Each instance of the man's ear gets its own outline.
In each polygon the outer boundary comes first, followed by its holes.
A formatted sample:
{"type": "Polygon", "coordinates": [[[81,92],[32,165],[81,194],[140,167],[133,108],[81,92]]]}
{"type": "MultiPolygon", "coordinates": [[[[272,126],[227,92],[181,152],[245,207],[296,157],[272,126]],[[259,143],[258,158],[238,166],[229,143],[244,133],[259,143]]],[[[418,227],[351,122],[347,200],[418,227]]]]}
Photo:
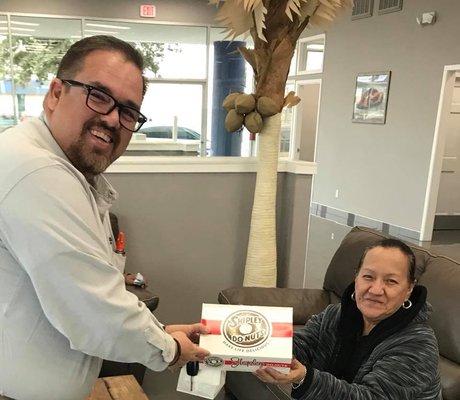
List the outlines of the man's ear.
{"type": "Polygon", "coordinates": [[[44,102],[44,107],[48,109],[50,112],[54,111],[58,103],[63,91],[63,84],[61,80],[57,78],[53,78],[53,79],[50,84],[48,92],[45,97],[44,102]]]}

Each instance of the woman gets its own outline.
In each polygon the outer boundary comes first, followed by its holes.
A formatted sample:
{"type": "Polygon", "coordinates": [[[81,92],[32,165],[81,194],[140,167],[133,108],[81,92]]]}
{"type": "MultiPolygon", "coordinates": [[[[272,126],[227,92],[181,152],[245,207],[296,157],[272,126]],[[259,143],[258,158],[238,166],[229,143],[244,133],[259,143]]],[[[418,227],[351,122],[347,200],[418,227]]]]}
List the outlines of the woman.
{"type": "Polygon", "coordinates": [[[360,261],[354,282],[345,291],[340,304],[330,305],[321,313],[312,317],[301,330],[294,334],[294,357],[291,370],[288,374],[282,374],[271,368],[260,369],[254,373],[264,382],[282,384],[291,383],[293,388],[291,395],[294,399],[311,400],[345,399],[400,400],[430,400],[441,399],[438,365],[439,356],[436,338],[427,321],[430,307],[426,302],[426,289],[422,286],[416,286],[415,271],[415,257],[411,249],[400,240],[386,239],[366,249],[360,261]]]}

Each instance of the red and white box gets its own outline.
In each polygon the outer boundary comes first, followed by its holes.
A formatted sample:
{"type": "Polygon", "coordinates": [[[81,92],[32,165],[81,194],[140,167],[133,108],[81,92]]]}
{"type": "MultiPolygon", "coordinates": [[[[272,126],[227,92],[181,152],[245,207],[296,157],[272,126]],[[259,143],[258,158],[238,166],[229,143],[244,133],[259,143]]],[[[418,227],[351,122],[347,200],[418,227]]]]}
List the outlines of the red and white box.
{"type": "Polygon", "coordinates": [[[218,367],[223,366],[223,370],[244,371],[254,371],[262,367],[271,367],[283,373],[289,372],[292,360],[293,312],[292,307],[277,307],[205,304],[202,307],[202,323],[209,328],[210,334],[200,336],[200,346],[208,350],[211,354],[205,361],[207,365],[218,367]]]}

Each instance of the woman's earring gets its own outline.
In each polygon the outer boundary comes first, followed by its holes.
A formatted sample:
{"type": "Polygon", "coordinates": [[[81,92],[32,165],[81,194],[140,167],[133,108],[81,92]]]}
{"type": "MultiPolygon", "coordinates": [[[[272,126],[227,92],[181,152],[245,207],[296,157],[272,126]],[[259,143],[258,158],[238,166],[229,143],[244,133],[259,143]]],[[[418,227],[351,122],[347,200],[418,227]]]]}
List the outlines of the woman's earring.
{"type": "Polygon", "coordinates": [[[354,302],[355,300],[355,293],[354,291],[351,295],[351,298],[354,302]]]}
{"type": "Polygon", "coordinates": [[[402,306],[404,309],[408,309],[412,306],[412,302],[408,299],[409,300],[405,300],[402,306]]]}

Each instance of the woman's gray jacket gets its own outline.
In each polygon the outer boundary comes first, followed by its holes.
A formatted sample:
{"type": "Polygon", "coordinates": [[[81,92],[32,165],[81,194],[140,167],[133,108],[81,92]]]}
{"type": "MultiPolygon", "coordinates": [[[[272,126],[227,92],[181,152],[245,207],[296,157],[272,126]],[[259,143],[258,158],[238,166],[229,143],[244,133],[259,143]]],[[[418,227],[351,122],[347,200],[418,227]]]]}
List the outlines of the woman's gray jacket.
{"type": "Polygon", "coordinates": [[[429,306],[425,302],[420,311],[406,327],[387,338],[377,345],[358,370],[351,383],[337,378],[329,372],[334,355],[341,312],[341,304],[330,305],[321,313],[312,317],[300,331],[296,332],[294,339],[294,355],[303,364],[307,366],[307,375],[303,385],[292,391],[292,398],[307,400],[441,400],[440,377],[438,367],[439,356],[437,342],[433,331],[427,324],[429,306]]]}

